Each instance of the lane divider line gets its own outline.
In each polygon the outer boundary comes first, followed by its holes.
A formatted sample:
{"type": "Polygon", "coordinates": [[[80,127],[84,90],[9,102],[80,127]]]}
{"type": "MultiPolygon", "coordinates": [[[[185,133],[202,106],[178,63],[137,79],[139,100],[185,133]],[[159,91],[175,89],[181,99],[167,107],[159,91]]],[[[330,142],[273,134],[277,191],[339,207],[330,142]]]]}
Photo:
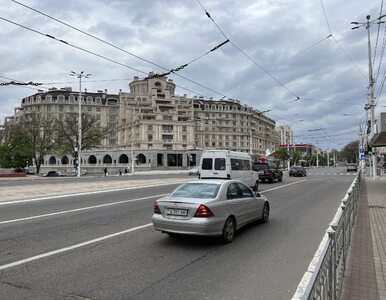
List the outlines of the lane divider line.
{"type": "Polygon", "coordinates": [[[272,191],[283,188],[289,186],[303,182],[307,181],[307,179],[302,179],[304,180],[301,180],[287,184],[281,186],[266,190],[259,192],[260,194],[264,194],[264,193],[272,191]]]}
{"type": "Polygon", "coordinates": [[[168,195],[166,194],[162,194],[158,195],[128,200],[124,200],[116,202],[109,203],[97,205],[86,207],[74,209],[63,211],[56,212],[39,215],[21,218],[17,219],[13,219],[4,221],[0,221],[0,225],[5,224],[14,223],[23,221],[30,220],[47,217],[52,216],[65,214],[75,212],[83,211],[93,209],[106,207],[120,204],[133,202],[147,199],[156,198],[168,195]]]}
{"type": "Polygon", "coordinates": [[[87,195],[106,193],[110,192],[123,191],[135,189],[139,189],[153,187],[172,185],[179,184],[184,182],[186,181],[180,181],[182,182],[177,182],[161,184],[152,185],[140,186],[131,187],[123,188],[113,189],[94,191],[85,192],[70,194],[51,196],[44,197],[31,199],[18,200],[10,201],[0,202],[0,206],[5,205],[33,202],[38,201],[48,200],[60,198],[73,197],[87,195]]]}
{"type": "Polygon", "coordinates": [[[152,222],[147,224],[143,225],[132,228],[122,231],[111,234],[77,244],[63,248],[48,252],[21,260],[10,263],[3,265],[0,266],[0,271],[7,269],[27,263],[58,254],[66,252],[79,248],[105,240],[122,235],[152,226],[152,222]]]}

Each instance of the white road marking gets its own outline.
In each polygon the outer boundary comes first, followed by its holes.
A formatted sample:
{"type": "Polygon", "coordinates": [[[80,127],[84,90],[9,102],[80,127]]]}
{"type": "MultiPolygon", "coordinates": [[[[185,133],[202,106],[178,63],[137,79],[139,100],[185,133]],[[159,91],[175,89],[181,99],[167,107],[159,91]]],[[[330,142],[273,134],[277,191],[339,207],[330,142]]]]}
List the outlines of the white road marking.
{"type": "MultiPolygon", "coordinates": [[[[51,256],[62,253],[66,252],[92,244],[102,241],[138,230],[152,226],[152,222],[147,224],[111,234],[70,246],[41,254],[17,261],[0,266],[0,271],[14,267],[34,261],[51,256]]],[[[132,201],[136,201],[147,198],[139,198],[140,199],[135,199],[106,204],[91,207],[87,208],[82,208],[71,211],[76,211],[94,208],[103,206],[112,205],[119,203],[122,203],[132,201]]],[[[308,180],[304,179],[299,181],[298,181],[267,190],[260,192],[261,194],[264,193],[282,188],[303,182],[308,180]]],[[[48,214],[46,215],[50,215],[57,214],[65,212],[57,212],[59,213],[48,214]]],[[[3,223],[12,221],[12,220],[1,222],[3,223]]],[[[39,216],[34,217],[29,218],[35,218],[39,216]]],[[[153,197],[148,197],[149,198],[153,197]]]]}
{"type": "Polygon", "coordinates": [[[123,191],[135,189],[140,189],[145,188],[162,186],[178,184],[185,182],[183,181],[179,182],[171,183],[152,185],[141,186],[122,188],[105,190],[93,191],[77,193],[52,196],[30,199],[18,200],[12,201],[0,202],[0,206],[5,205],[13,204],[24,203],[39,201],[55,199],[60,198],[72,197],[79,196],[97,194],[106,193],[110,192],[123,191]]]}
{"type": "Polygon", "coordinates": [[[79,248],[115,237],[118,236],[138,230],[151,226],[152,226],[152,222],[144,225],[135,227],[108,235],[104,236],[91,240],[87,241],[74,245],[59,249],[41,254],[24,259],[0,266],[0,271],[17,266],[33,261],[37,260],[51,256],[61,253],[67,252],[77,248],[79,248]]]}
{"type": "Polygon", "coordinates": [[[160,197],[167,195],[168,194],[160,194],[162,195],[158,195],[140,198],[127,200],[123,200],[121,201],[103,204],[86,207],[69,210],[50,213],[39,215],[21,218],[17,219],[13,219],[4,221],[0,221],[0,225],[3,224],[13,223],[23,221],[41,218],[52,216],[65,214],[75,212],[83,211],[92,209],[99,208],[116,205],[120,204],[133,202],[148,199],[160,197]]]}
{"type": "Polygon", "coordinates": [[[306,181],[307,181],[307,179],[303,179],[303,180],[298,181],[284,185],[270,189],[259,192],[260,193],[262,194],[268,192],[283,188],[289,186],[300,183],[306,181]]]}

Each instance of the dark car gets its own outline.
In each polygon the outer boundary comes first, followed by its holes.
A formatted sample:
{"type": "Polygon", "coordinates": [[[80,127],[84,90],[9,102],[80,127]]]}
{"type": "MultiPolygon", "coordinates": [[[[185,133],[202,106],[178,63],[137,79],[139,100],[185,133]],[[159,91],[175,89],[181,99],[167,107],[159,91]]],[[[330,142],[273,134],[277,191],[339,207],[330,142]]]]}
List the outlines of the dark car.
{"type": "Polygon", "coordinates": [[[301,166],[292,166],[289,171],[289,175],[290,177],[293,176],[300,176],[302,177],[307,175],[305,168],[301,166]]]}
{"type": "Polygon", "coordinates": [[[42,176],[46,177],[61,177],[66,176],[62,173],[57,171],[50,171],[48,172],[42,176]]]}
{"type": "Polygon", "coordinates": [[[283,175],[282,171],[279,169],[274,165],[264,162],[256,162],[252,164],[252,169],[258,173],[259,178],[262,182],[267,180],[273,183],[277,179],[280,183],[282,181],[283,175]]]}

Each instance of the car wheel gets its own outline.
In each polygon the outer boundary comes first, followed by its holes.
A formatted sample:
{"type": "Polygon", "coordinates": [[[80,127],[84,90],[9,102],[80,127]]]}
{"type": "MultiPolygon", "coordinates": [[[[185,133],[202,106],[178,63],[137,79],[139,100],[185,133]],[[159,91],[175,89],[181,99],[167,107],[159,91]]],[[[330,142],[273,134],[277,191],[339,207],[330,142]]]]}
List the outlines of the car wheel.
{"type": "Polygon", "coordinates": [[[228,217],[226,221],[225,222],[222,233],[222,239],[224,243],[228,243],[232,242],[235,236],[236,228],[235,221],[233,217],[228,217]]]}
{"type": "Polygon", "coordinates": [[[274,175],[270,178],[270,182],[273,183],[275,182],[275,176],[274,175]]]}
{"type": "Polygon", "coordinates": [[[269,216],[270,208],[268,203],[265,203],[263,209],[261,221],[263,223],[267,223],[269,219],[269,216]]]}
{"type": "Polygon", "coordinates": [[[280,182],[282,182],[283,176],[282,174],[280,178],[278,178],[279,183],[280,182]]]}
{"type": "Polygon", "coordinates": [[[257,192],[258,190],[258,188],[259,180],[256,180],[255,185],[253,187],[253,191],[257,192]]]}

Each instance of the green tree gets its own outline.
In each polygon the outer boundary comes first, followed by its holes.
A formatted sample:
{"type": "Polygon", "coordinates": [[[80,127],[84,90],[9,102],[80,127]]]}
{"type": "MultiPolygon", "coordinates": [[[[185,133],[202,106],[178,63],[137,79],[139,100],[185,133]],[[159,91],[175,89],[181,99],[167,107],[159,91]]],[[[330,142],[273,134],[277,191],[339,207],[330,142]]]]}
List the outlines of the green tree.
{"type": "MultiPolygon", "coordinates": [[[[70,114],[61,120],[58,120],[56,124],[57,142],[55,146],[55,150],[58,154],[62,155],[70,153],[75,160],[77,158],[77,154],[75,150],[78,144],[78,114],[70,114]]],[[[98,127],[98,120],[94,117],[88,114],[82,114],[82,133],[81,150],[92,149],[100,145],[103,139],[104,139],[108,136],[109,130],[105,128],[98,127]]]]}
{"type": "MultiPolygon", "coordinates": [[[[45,155],[51,152],[55,143],[54,120],[50,118],[46,115],[40,112],[32,111],[17,117],[14,121],[6,126],[6,131],[5,138],[8,142],[8,146],[12,147],[12,151],[23,156],[26,156],[29,163],[32,158],[36,167],[36,172],[39,174],[44,155],[45,155]]],[[[14,158],[18,156],[14,156],[14,158]]]]}
{"type": "Polygon", "coordinates": [[[353,141],[344,146],[340,153],[340,157],[345,161],[354,163],[357,162],[358,154],[359,141],[357,140],[355,141],[353,141]]]}
{"type": "Polygon", "coordinates": [[[28,137],[26,133],[21,130],[19,126],[11,125],[7,129],[7,133],[4,137],[2,145],[0,147],[0,166],[7,168],[24,168],[32,163],[32,153],[28,141],[28,137]]]}
{"type": "Polygon", "coordinates": [[[301,154],[299,150],[296,150],[291,154],[293,165],[296,165],[299,161],[301,157],[301,154]]]}
{"type": "Polygon", "coordinates": [[[274,155],[273,153],[275,159],[282,161],[283,165],[284,166],[285,166],[285,162],[288,158],[288,154],[287,149],[283,148],[278,148],[274,153],[274,155]]]}

